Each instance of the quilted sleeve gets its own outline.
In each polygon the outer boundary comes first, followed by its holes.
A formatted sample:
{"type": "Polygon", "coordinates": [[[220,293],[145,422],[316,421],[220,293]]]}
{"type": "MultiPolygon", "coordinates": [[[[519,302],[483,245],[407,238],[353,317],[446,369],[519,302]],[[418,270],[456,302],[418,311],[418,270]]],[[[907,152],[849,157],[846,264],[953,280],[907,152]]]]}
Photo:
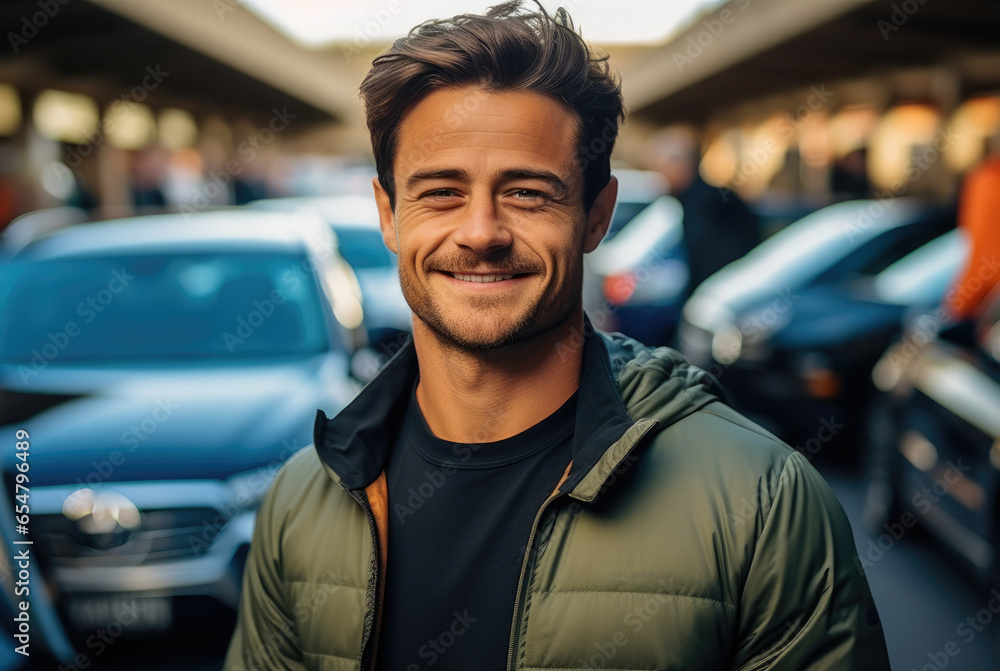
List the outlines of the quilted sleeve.
{"type": "Polygon", "coordinates": [[[304,669],[298,634],[284,597],[280,561],[280,516],[275,509],[275,499],[283,473],[288,469],[282,469],[275,478],[258,512],[251,547],[244,574],[236,628],[230,643],[224,665],[224,671],[239,671],[265,669],[278,669],[296,671],[304,669]]]}
{"type": "Polygon", "coordinates": [[[774,492],[754,553],[741,598],[738,647],[733,666],[738,671],[860,670],[875,671],[890,669],[881,623],[864,572],[859,562],[849,522],[829,486],[801,454],[794,452],[787,458],[774,492]]]}

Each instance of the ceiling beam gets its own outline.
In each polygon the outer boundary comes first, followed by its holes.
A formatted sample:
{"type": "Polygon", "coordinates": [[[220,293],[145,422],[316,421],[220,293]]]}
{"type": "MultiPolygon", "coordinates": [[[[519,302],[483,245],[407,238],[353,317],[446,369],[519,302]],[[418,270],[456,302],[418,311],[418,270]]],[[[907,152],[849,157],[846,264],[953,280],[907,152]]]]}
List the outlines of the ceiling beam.
{"type": "Polygon", "coordinates": [[[732,0],[701,17],[669,43],[622,73],[623,97],[630,110],[637,111],[764,51],[824,24],[862,5],[871,4],[872,0],[732,0]]]}
{"type": "Polygon", "coordinates": [[[317,108],[346,124],[361,124],[363,116],[355,92],[360,82],[348,78],[335,60],[323,52],[311,51],[293,42],[244,8],[235,0],[142,0],[87,0],[92,3],[121,16],[227,65],[317,108]]]}

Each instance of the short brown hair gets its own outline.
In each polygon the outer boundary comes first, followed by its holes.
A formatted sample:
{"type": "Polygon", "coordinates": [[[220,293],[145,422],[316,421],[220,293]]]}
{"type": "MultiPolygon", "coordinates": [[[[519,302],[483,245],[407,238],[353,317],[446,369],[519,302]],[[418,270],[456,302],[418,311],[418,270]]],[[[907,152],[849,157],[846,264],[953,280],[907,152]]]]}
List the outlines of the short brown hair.
{"type": "Polygon", "coordinates": [[[561,100],[578,114],[581,123],[577,161],[584,174],[584,205],[587,210],[610,179],[610,158],[624,112],[619,80],[609,67],[606,55],[596,54],[576,31],[567,12],[560,7],[552,17],[539,5],[537,13],[523,10],[520,0],[515,0],[489,8],[484,15],[464,14],[448,19],[425,22],[412,29],[407,36],[396,40],[390,49],[376,58],[360,88],[380,182],[394,207],[395,199],[393,167],[400,124],[405,113],[432,91],[459,86],[478,86],[490,91],[525,90],[547,94],[561,100]]]}

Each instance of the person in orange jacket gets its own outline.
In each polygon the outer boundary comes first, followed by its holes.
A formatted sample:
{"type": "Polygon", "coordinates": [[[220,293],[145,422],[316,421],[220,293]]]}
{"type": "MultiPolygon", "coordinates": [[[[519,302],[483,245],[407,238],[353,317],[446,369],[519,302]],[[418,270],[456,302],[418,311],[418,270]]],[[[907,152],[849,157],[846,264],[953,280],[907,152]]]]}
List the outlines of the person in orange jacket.
{"type": "Polygon", "coordinates": [[[981,163],[970,171],[966,177],[959,200],[958,224],[966,233],[970,241],[970,250],[966,266],[946,296],[945,304],[951,316],[958,322],[973,317],[983,300],[1000,281],[1000,263],[997,258],[1000,253],[1000,152],[996,151],[1000,146],[1000,134],[993,141],[994,152],[981,163]]]}

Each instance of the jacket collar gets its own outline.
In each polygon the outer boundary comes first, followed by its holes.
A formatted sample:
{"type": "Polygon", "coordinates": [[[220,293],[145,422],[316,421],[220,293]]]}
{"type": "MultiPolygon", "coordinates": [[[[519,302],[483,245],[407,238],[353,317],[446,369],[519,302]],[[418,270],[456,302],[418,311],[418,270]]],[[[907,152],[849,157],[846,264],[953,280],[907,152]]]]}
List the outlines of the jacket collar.
{"type": "MultiPolygon", "coordinates": [[[[314,441],[320,460],[346,489],[363,489],[376,480],[385,469],[418,372],[416,352],[411,337],[374,378],[347,407],[331,419],[320,409],[317,414],[314,430],[314,441]]],[[[655,420],[634,421],[623,406],[603,338],[595,332],[589,320],[585,318],[583,363],[577,399],[572,466],[561,490],[584,500],[593,500],[602,484],[644,434],[656,424],[655,420]],[[573,491],[582,483],[581,492],[573,491]]]]}

